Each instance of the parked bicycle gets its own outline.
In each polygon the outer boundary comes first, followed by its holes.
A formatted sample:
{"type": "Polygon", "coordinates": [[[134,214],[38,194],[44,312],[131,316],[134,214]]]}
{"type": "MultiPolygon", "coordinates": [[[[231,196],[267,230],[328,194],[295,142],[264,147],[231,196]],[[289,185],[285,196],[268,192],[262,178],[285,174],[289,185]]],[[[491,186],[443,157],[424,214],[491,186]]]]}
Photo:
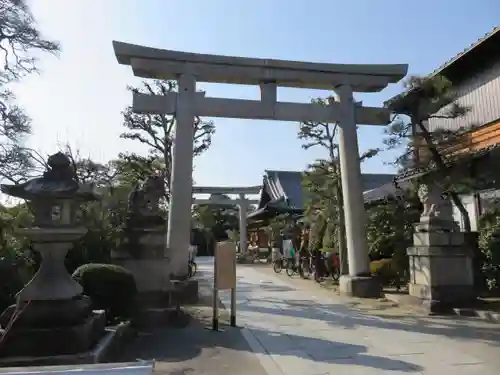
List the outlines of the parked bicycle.
{"type": "Polygon", "coordinates": [[[195,260],[197,253],[197,246],[191,245],[189,246],[188,265],[188,278],[193,278],[196,273],[197,269],[197,265],[195,261],[195,260]]]}
{"type": "Polygon", "coordinates": [[[338,254],[329,255],[328,253],[320,252],[319,256],[320,258],[318,262],[314,257],[311,263],[311,270],[314,274],[314,278],[316,282],[320,282],[327,278],[331,277],[334,281],[338,281],[340,277],[340,264],[338,254]]]}
{"type": "Polygon", "coordinates": [[[197,263],[193,260],[189,260],[188,267],[188,277],[191,278],[196,274],[197,270],[197,263]]]}
{"type": "Polygon", "coordinates": [[[299,269],[299,265],[296,264],[295,258],[292,258],[287,261],[287,263],[286,272],[289,277],[293,276],[295,274],[300,272],[299,269]]]}
{"type": "Polygon", "coordinates": [[[304,256],[302,256],[300,260],[300,276],[304,279],[309,279],[309,277],[312,272],[311,261],[311,257],[308,255],[304,256]]]}
{"type": "Polygon", "coordinates": [[[279,257],[279,258],[273,261],[273,269],[275,273],[281,273],[282,270],[285,266],[286,268],[286,259],[282,258],[284,257],[279,257]]]}
{"type": "Polygon", "coordinates": [[[289,262],[287,269],[287,275],[291,277],[295,274],[297,274],[301,277],[307,280],[310,274],[309,259],[309,257],[307,256],[302,256],[297,263],[296,258],[291,259],[289,262]]]}

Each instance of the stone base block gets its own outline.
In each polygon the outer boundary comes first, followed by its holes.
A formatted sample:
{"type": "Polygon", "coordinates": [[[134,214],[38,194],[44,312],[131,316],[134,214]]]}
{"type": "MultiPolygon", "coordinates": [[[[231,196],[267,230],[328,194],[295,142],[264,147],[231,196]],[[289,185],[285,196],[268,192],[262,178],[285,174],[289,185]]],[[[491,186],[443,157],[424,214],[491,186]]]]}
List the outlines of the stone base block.
{"type": "Polygon", "coordinates": [[[152,331],[156,330],[160,327],[170,327],[181,328],[185,327],[189,324],[190,316],[184,312],[182,308],[178,309],[174,307],[167,307],[163,308],[148,308],[143,310],[134,318],[133,323],[134,327],[136,327],[141,331],[152,331]]]}
{"type": "Polygon", "coordinates": [[[138,307],[149,308],[156,308],[171,307],[171,300],[170,292],[166,291],[153,291],[151,292],[142,292],[137,294],[136,300],[136,304],[138,307]]]}
{"type": "MultiPolygon", "coordinates": [[[[24,308],[23,313],[16,319],[16,325],[20,325],[26,327],[34,327],[39,328],[46,327],[79,325],[92,314],[91,300],[86,296],[81,295],[71,299],[63,300],[32,301],[24,308]]],[[[0,315],[0,326],[6,327],[18,309],[18,305],[11,305],[0,315]]]]}
{"type": "Polygon", "coordinates": [[[422,307],[429,313],[446,313],[451,312],[453,308],[468,307],[473,306],[476,302],[477,295],[475,289],[472,285],[447,285],[431,286],[411,283],[408,285],[409,289],[409,295],[417,300],[422,307]]]}
{"type": "Polygon", "coordinates": [[[13,372],[19,372],[19,367],[23,367],[23,371],[28,371],[26,366],[46,366],[69,365],[79,365],[116,362],[124,348],[136,335],[136,331],[131,326],[129,322],[125,322],[112,327],[107,327],[105,331],[97,343],[90,350],[73,354],[63,354],[39,356],[12,356],[0,357],[0,367],[9,372],[5,367],[11,367],[13,372]]]}
{"type": "Polygon", "coordinates": [[[198,280],[194,279],[188,279],[184,284],[178,288],[177,294],[179,301],[181,305],[186,304],[194,304],[198,303],[199,297],[199,284],[198,280]]]}
{"type": "Polygon", "coordinates": [[[48,356],[74,354],[88,351],[104,334],[106,319],[104,311],[94,311],[88,318],[78,325],[63,325],[37,328],[32,326],[27,327],[22,325],[15,326],[10,330],[0,353],[0,357],[19,356],[48,356]]]}
{"type": "Polygon", "coordinates": [[[180,305],[187,304],[197,304],[199,297],[199,282],[195,279],[190,279],[177,284],[175,292],[169,291],[162,291],[142,292],[137,295],[137,305],[145,309],[150,308],[167,308],[175,306],[175,298],[178,298],[180,305]]]}
{"type": "Polygon", "coordinates": [[[167,292],[172,289],[169,276],[172,270],[170,260],[165,258],[137,259],[114,259],[112,262],[123,267],[130,271],[134,276],[139,294],[143,293],[163,291],[167,292]]]}
{"type": "Polygon", "coordinates": [[[413,240],[418,244],[408,248],[407,253],[409,257],[409,295],[417,299],[422,307],[429,313],[446,313],[456,307],[470,306],[476,299],[474,283],[474,274],[473,261],[474,253],[473,244],[469,243],[466,235],[460,232],[440,233],[416,233],[413,240]]]}
{"type": "Polygon", "coordinates": [[[347,296],[366,298],[376,298],[380,297],[382,291],[382,287],[380,282],[378,278],[367,276],[354,276],[342,275],[339,280],[339,289],[341,293],[347,296]]]}

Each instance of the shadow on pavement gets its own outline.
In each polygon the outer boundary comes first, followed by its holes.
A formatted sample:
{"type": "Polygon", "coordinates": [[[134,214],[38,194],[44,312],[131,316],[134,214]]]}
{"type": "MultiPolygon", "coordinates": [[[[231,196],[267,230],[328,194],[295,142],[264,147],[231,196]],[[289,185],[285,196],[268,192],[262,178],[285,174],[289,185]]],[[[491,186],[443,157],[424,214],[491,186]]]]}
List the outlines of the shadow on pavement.
{"type": "Polygon", "coordinates": [[[469,319],[456,317],[452,319],[445,317],[421,317],[413,315],[384,315],[378,312],[376,316],[352,310],[346,305],[339,303],[322,304],[306,300],[298,300],[289,295],[287,297],[279,298],[272,297],[268,298],[254,298],[249,296],[243,301],[238,301],[237,310],[250,312],[324,321],[331,325],[340,326],[347,329],[354,329],[359,326],[390,330],[397,330],[414,332],[432,335],[440,335],[453,338],[469,339],[485,341],[494,345],[500,345],[500,330],[492,330],[490,326],[486,325],[482,327],[480,321],[473,328],[469,319]]]}
{"type": "Polygon", "coordinates": [[[351,344],[339,341],[334,341],[297,335],[252,328],[251,331],[262,346],[266,348],[264,354],[299,357],[303,359],[326,364],[346,364],[346,362],[354,366],[368,367],[383,370],[397,370],[403,372],[417,372],[424,369],[420,366],[400,360],[373,355],[367,353],[367,347],[363,345],[351,344]]]}
{"type": "MultiPolygon", "coordinates": [[[[243,366],[250,373],[258,375],[263,370],[258,362],[248,364],[248,357],[242,357],[242,353],[253,353],[243,336],[239,328],[228,328],[220,333],[205,329],[202,325],[195,325],[182,329],[168,329],[158,330],[154,334],[139,337],[133,345],[123,354],[122,361],[149,360],[154,359],[159,362],[174,364],[180,369],[187,369],[191,372],[197,372],[201,369],[203,373],[217,373],[234,371],[241,375],[243,366]],[[220,355],[225,352],[225,359],[220,355]]],[[[273,356],[290,356],[325,364],[345,364],[347,360],[354,366],[361,366],[384,370],[396,370],[404,372],[415,372],[422,371],[421,367],[404,361],[376,356],[366,353],[368,347],[361,345],[356,345],[339,342],[256,329],[251,331],[266,349],[263,353],[273,356]],[[302,348],[318,348],[313,355],[308,355],[302,348]]]]}

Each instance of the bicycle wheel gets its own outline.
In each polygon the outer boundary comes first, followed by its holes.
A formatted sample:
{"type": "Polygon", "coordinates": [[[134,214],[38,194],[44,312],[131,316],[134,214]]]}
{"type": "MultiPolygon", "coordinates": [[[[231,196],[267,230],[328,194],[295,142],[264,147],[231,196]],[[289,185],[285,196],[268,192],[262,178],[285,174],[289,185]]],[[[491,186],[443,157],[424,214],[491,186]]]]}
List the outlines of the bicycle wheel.
{"type": "Polygon", "coordinates": [[[340,277],[340,268],[338,267],[334,267],[332,270],[331,276],[334,281],[338,281],[340,277]]]}
{"type": "Polygon", "coordinates": [[[314,275],[314,280],[318,283],[320,283],[321,282],[323,278],[320,275],[317,268],[315,266],[313,271],[314,275]]]}
{"type": "Polygon", "coordinates": [[[193,261],[192,263],[191,261],[191,277],[192,277],[196,274],[197,270],[197,263],[193,261]]]}
{"type": "Polygon", "coordinates": [[[301,270],[300,274],[302,278],[307,279],[309,278],[311,271],[307,260],[303,260],[302,265],[300,269],[301,270]]]}
{"type": "Polygon", "coordinates": [[[193,276],[193,268],[191,263],[192,262],[188,263],[188,278],[192,278],[193,276]]]}
{"type": "Polygon", "coordinates": [[[290,265],[286,268],[286,272],[289,277],[293,276],[296,271],[295,266],[292,264],[288,264],[290,265]]]}
{"type": "Polygon", "coordinates": [[[273,269],[275,273],[281,273],[283,266],[283,262],[280,260],[276,260],[273,265],[273,269]]]}

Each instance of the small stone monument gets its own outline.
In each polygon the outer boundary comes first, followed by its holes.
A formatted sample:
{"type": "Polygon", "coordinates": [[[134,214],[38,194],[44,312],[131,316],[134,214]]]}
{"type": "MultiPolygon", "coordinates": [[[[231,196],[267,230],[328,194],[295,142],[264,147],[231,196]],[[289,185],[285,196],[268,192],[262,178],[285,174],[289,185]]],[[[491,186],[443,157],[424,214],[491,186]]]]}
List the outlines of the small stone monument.
{"type": "Polygon", "coordinates": [[[41,256],[41,263],[38,271],[32,279],[17,295],[17,304],[6,309],[0,317],[0,323],[4,333],[8,330],[0,352],[0,357],[21,356],[53,356],[80,353],[88,351],[104,333],[106,319],[102,311],[92,311],[90,299],[82,295],[82,287],[70,277],[64,265],[65,256],[75,242],[86,234],[87,229],[76,225],[75,219],[80,203],[98,198],[91,187],[77,183],[74,170],[67,156],[59,152],[49,157],[47,170],[42,177],[36,178],[19,185],[1,185],[2,192],[8,195],[26,200],[34,215],[34,223],[32,227],[18,229],[17,234],[28,237],[32,242],[33,247],[41,256]]]}
{"type": "Polygon", "coordinates": [[[133,273],[139,293],[161,293],[170,290],[170,263],[166,248],[166,221],[160,209],[160,204],[165,195],[164,178],[158,174],[152,174],[141,183],[139,183],[129,195],[127,221],[125,231],[127,242],[118,252],[112,254],[113,262],[126,268],[133,273]]]}
{"type": "Polygon", "coordinates": [[[474,250],[470,245],[466,233],[461,232],[453,217],[452,205],[448,196],[444,194],[442,189],[437,182],[419,184],[418,196],[423,205],[423,211],[419,223],[414,224],[413,246],[408,249],[410,275],[409,290],[410,296],[416,297],[429,312],[442,312],[450,308],[468,304],[475,299],[473,271],[472,261],[474,250]]]}

